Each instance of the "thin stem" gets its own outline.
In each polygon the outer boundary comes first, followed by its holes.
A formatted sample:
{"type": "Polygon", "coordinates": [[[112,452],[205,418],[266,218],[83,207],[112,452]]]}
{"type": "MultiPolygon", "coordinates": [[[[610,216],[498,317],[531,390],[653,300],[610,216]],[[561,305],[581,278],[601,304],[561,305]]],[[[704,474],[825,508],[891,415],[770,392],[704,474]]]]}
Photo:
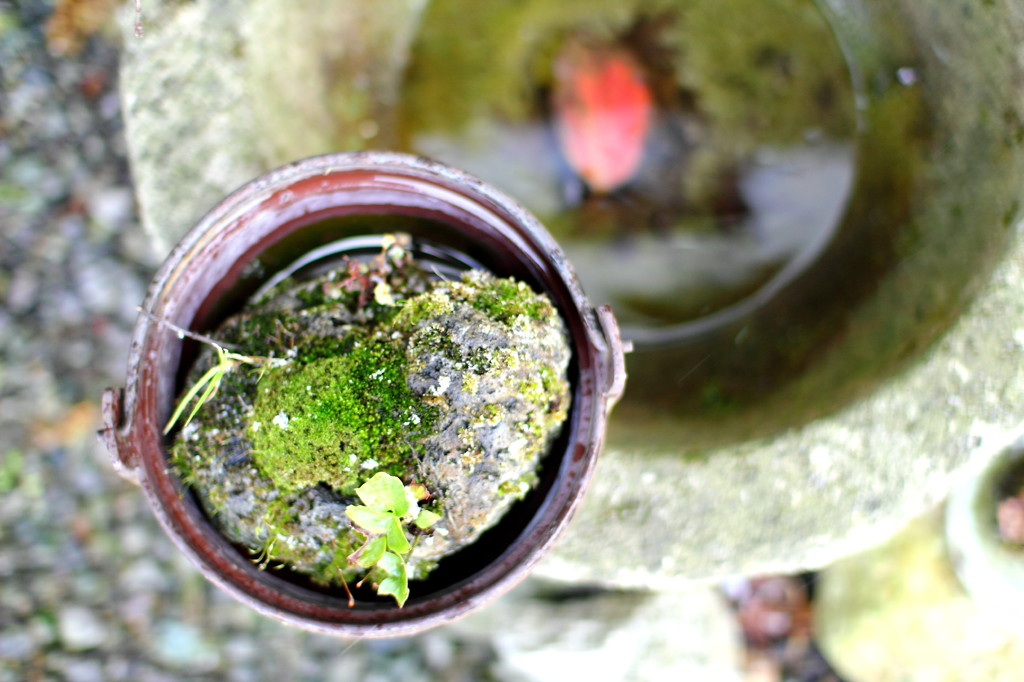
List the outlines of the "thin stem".
{"type": "Polygon", "coordinates": [[[348,607],[353,608],[355,604],[355,601],[352,593],[344,577],[343,571],[339,567],[339,576],[342,582],[345,591],[348,597],[348,607]]]}
{"type": "Polygon", "coordinates": [[[217,341],[210,337],[205,335],[190,331],[162,317],[153,314],[140,306],[137,306],[137,310],[147,318],[170,329],[180,335],[201,342],[207,343],[217,348],[233,349],[237,349],[237,346],[217,341]]]}

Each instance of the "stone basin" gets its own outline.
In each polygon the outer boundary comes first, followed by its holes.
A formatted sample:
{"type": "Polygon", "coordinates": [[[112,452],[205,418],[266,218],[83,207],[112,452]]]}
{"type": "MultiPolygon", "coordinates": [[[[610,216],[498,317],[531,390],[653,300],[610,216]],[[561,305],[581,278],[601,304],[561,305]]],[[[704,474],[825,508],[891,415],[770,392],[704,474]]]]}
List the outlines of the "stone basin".
{"type": "Polygon", "coordinates": [[[635,586],[814,568],[881,540],[942,497],[967,461],[998,453],[1024,426],[1024,246],[1018,232],[1024,159],[1024,9],[1011,0],[721,0],[591,0],[469,3],[460,0],[152,1],[144,3],[145,37],[135,38],[126,16],[122,89],[128,146],[145,229],[164,253],[212,204],[251,177],[290,160],[341,149],[387,148],[433,155],[494,183],[533,210],[562,242],[595,303],[611,302],[637,348],[628,361],[628,391],[616,409],[593,486],[567,537],[540,569],[550,577],[635,586]],[[656,103],[667,83],[673,104],[657,114],[642,164],[622,189],[586,187],[557,145],[559,80],[553,76],[567,40],[640,67],[656,103]]]}

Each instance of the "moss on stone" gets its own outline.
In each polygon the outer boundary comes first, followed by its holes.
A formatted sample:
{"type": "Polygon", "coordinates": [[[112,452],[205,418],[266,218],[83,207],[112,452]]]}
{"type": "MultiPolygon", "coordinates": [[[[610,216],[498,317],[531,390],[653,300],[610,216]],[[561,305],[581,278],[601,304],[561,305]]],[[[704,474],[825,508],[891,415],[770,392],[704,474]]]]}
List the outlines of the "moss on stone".
{"type": "Polygon", "coordinates": [[[393,324],[396,328],[405,329],[412,328],[423,320],[446,314],[452,310],[452,301],[444,292],[435,290],[426,293],[406,301],[394,318],[393,324]]]}
{"type": "Polygon", "coordinates": [[[514,499],[522,499],[531,488],[535,485],[537,480],[536,476],[524,476],[518,479],[503,481],[498,488],[499,493],[510,497],[514,499]]]}
{"type": "Polygon", "coordinates": [[[521,316],[531,320],[549,320],[557,316],[557,311],[547,297],[539,295],[524,283],[511,278],[496,278],[482,271],[467,271],[459,281],[448,282],[428,293],[409,299],[395,317],[393,323],[396,328],[409,329],[428,319],[435,318],[451,312],[457,303],[467,303],[493,321],[505,324],[512,324],[521,316]]]}
{"type": "Polygon", "coordinates": [[[289,491],[323,483],[344,494],[350,494],[376,471],[384,471],[407,479],[414,467],[414,441],[430,432],[437,413],[411,392],[406,383],[406,360],[402,347],[385,338],[370,338],[352,343],[352,350],[344,355],[322,358],[307,364],[272,370],[261,380],[251,421],[252,456],[259,467],[280,489],[289,491]]]}
{"type": "Polygon", "coordinates": [[[264,567],[270,564],[301,568],[317,583],[327,585],[337,582],[339,578],[350,581],[356,578],[363,572],[359,569],[349,565],[348,558],[362,544],[362,537],[351,531],[343,519],[321,513],[318,519],[320,535],[313,543],[308,537],[300,539],[297,535],[302,530],[301,511],[309,511],[309,503],[302,496],[281,493],[265,505],[259,520],[260,541],[258,547],[252,548],[255,561],[264,567]]]}
{"type": "Polygon", "coordinates": [[[543,320],[556,313],[549,299],[537,295],[525,283],[506,278],[502,279],[496,278],[485,281],[476,276],[468,276],[464,279],[463,286],[455,288],[455,295],[467,301],[475,308],[486,314],[490,319],[500,322],[510,322],[520,315],[535,320],[543,320]]]}

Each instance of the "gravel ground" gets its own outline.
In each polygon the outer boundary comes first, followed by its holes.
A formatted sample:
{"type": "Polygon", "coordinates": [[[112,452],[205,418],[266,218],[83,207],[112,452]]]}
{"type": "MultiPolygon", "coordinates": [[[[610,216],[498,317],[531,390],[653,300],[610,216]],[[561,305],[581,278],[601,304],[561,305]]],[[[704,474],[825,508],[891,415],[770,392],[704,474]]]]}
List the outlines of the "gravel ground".
{"type": "Polygon", "coordinates": [[[56,58],[48,49],[43,27],[54,8],[48,1],[0,2],[0,335],[0,680],[145,681],[193,679],[260,680],[492,680],[493,654],[487,645],[462,641],[443,631],[406,639],[349,642],[295,631],[254,613],[207,584],[164,538],[138,489],[118,479],[94,435],[99,425],[98,400],[104,386],[122,384],[130,331],[146,285],[158,263],[138,225],[126,161],[117,93],[117,47],[109,39],[92,35],[73,58],[56,58]]]}

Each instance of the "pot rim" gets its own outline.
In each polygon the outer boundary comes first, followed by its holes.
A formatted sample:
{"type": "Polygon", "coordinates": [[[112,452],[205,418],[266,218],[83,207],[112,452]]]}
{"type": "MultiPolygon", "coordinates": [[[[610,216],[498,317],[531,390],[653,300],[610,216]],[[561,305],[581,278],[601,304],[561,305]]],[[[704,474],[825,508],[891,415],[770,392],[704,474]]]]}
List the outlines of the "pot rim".
{"type": "Polygon", "coordinates": [[[124,390],[108,389],[103,395],[104,438],[116,471],[140,485],[164,530],[208,579],[257,611],[303,629],[344,636],[392,636],[414,633],[455,619],[495,599],[524,578],[564,530],[580,502],[603,442],[608,412],[622,394],[625,378],[622,341],[610,309],[590,307],[562,250],[536,218],[508,196],[467,173],[421,157],[392,152],[371,151],[327,154],[293,162],[253,179],[222,200],[183,237],[153,278],[134,329],[124,390]],[[355,206],[384,208],[407,204],[386,203],[385,199],[433,207],[443,221],[502,242],[503,248],[515,249],[521,266],[535,275],[532,285],[548,291],[569,328],[577,372],[564,452],[549,452],[544,460],[556,465],[547,494],[516,538],[499,556],[466,579],[419,598],[411,598],[404,608],[364,605],[345,611],[330,598],[259,570],[237,552],[204,515],[166,465],[166,445],[160,431],[177,393],[175,384],[185,341],[160,319],[191,329],[205,306],[255,258],[294,227],[288,227],[315,207],[355,206]],[[365,204],[375,196],[385,203],[365,204]]]}

